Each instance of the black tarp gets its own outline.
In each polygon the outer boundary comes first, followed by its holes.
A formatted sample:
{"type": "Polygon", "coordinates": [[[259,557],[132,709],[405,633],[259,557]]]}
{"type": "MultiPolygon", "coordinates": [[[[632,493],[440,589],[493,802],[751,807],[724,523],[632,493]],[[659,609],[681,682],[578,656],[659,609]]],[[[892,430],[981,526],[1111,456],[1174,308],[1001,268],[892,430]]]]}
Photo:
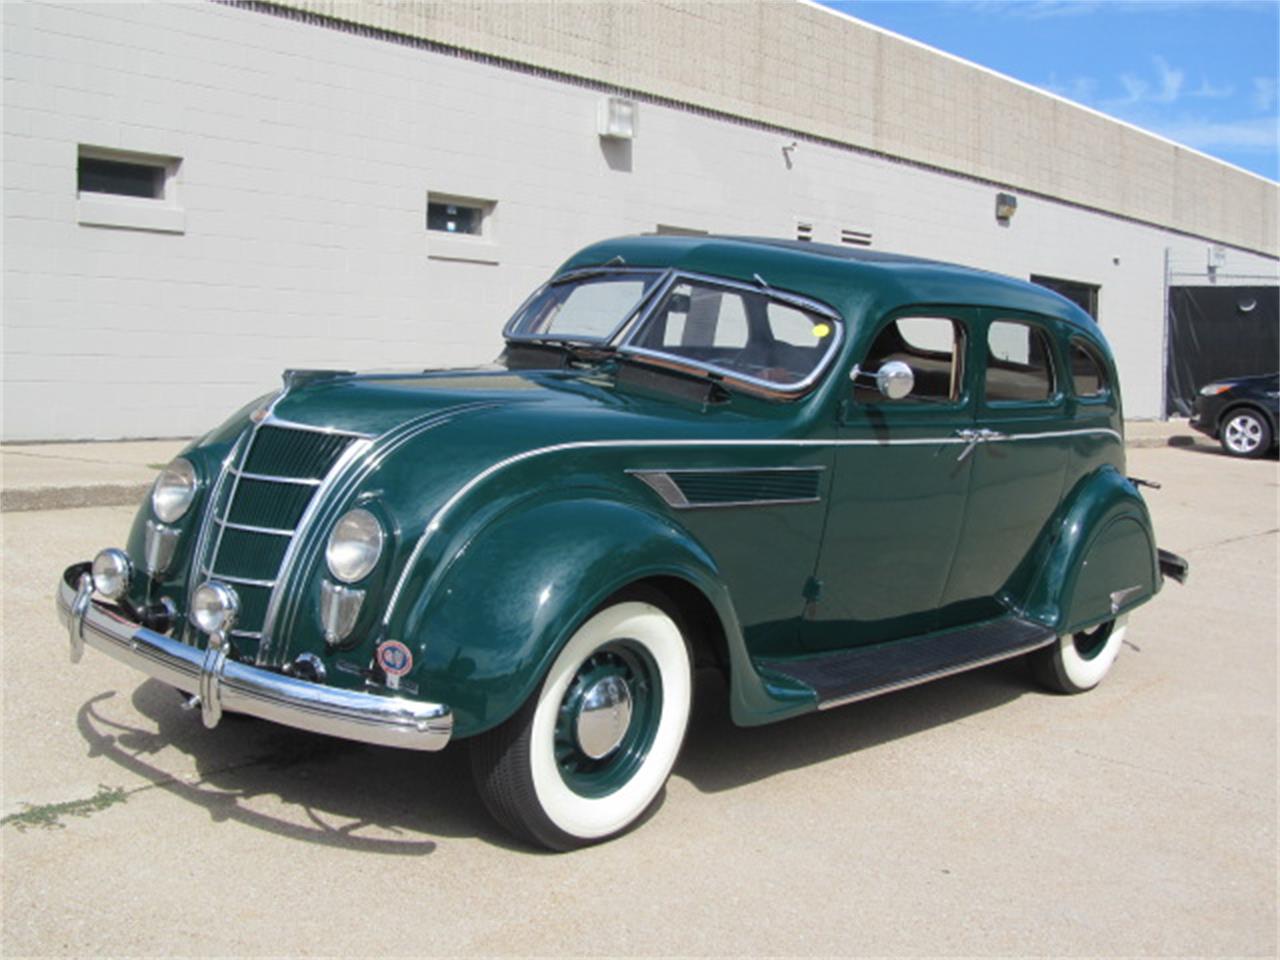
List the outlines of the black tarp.
{"type": "Polygon", "coordinates": [[[1198,389],[1207,382],[1228,377],[1272,373],[1280,367],[1280,287],[1204,286],[1171,286],[1169,292],[1169,345],[1167,358],[1166,414],[1178,416],[1190,415],[1198,389]]]}

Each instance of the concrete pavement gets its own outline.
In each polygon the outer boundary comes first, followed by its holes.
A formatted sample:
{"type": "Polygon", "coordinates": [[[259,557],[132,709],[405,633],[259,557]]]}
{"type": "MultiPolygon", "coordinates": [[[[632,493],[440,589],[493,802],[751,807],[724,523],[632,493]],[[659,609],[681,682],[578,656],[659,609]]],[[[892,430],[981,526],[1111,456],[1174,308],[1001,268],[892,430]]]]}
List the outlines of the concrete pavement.
{"type": "Polygon", "coordinates": [[[91,650],[72,668],[53,613],[52,586],[63,565],[123,540],[133,506],[7,513],[4,518],[2,807],[3,913],[0,955],[188,955],[1092,955],[1276,956],[1276,704],[1277,462],[1234,460],[1198,445],[1131,449],[1129,471],[1165,484],[1147,492],[1161,543],[1192,561],[1188,586],[1171,585],[1132,617],[1125,650],[1101,688],[1078,698],[1041,694],[1014,662],[770,727],[740,730],[728,723],[723,687],[703,676],[692,731],[660,809],[650,821],[616,842],[559,857],[515,847],[489,820],[470,785],[463,745],[423,756],[335,741],[237,717],[208,732],[172,691],[91,650]]]}

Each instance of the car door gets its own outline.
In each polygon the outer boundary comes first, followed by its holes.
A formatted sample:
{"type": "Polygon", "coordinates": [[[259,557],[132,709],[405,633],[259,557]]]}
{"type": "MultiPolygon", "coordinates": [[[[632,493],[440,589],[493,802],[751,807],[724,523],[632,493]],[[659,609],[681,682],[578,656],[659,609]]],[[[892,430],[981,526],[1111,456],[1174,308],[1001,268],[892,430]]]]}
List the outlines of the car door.
{"type": "Polygon", "coordinates": [[[973,452],[970,491],[954,567],[943,602],[972,622],[998,615],[1003,609],[1001,598],[1014,575],[1029,554],[1062,497],[1070,453],[1070,422],[1066,414],[1066,377],[1051,319],[1010,311],[984,310],[978,338],[977,401],[975,428],[984,439],[973,452]]]}
{"type": "Polygon", "coordinates": [[[802,631],[806,648],[815,651],[835,650],[922,634],[941,626],[938,608],[945,589],[964,515],[971,460],[958,433],[972,427],[974,400],[970,377],[972,332],[977,312],[965,309],[923,308],[898,312],[881,321],[864,354],[855,358],[862,373],[851,386],[839,419],[831,497],[809,605],[802,631]],[[889,400],[876,389],[874,372],[895,359],[911,366],[915,387],[903,400],[889,400]]]}

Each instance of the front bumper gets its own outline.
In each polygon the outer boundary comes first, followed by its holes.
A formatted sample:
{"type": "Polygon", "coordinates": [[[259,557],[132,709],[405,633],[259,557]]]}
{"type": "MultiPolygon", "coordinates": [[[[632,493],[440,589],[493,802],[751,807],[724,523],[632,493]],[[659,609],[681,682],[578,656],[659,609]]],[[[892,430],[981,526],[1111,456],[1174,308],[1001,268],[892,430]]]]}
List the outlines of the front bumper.
{"type": "Polygon", "coordinates": [[[136,624],[114,608],[94,600],[88,563],[69,566],[58,583],[57,614],[69,631],[72,662],[78,661],[86,644],[179,689],[199,692],[202,699],[214,698],[217,710],[203,710],[207,725],[214,726],[223,708],[309,731],[374,744],[426,751],[441,750],[451,739],[453,719],[449,706],[337,688],[278,674],[224,658],[207,657],[206,652],[136,624]]]}

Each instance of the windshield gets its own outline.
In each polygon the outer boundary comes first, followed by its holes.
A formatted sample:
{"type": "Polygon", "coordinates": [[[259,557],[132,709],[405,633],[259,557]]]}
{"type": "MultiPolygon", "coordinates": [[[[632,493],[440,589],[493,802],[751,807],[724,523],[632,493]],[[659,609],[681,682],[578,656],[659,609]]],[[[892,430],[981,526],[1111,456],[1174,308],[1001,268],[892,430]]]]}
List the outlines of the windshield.
{"type": "Polygon", "coordinates": [[[506,335],[513,339],[560,340],[595,342],[607,341],[632,314],[662,276],[661,271],[630,271],[579,275],[553,281],[536,292],[517,312],[507,326],[506,335]]]}
{"type": "Polygon", "coordinates": [[[689,279],[676,282],[624,347],[624,351],[676,359],[691,365],[782,390],[798,390],[814,381],[839,338],[839,325],[835,317],[791,302],[783,302],[768,292],[689,279]]]}

